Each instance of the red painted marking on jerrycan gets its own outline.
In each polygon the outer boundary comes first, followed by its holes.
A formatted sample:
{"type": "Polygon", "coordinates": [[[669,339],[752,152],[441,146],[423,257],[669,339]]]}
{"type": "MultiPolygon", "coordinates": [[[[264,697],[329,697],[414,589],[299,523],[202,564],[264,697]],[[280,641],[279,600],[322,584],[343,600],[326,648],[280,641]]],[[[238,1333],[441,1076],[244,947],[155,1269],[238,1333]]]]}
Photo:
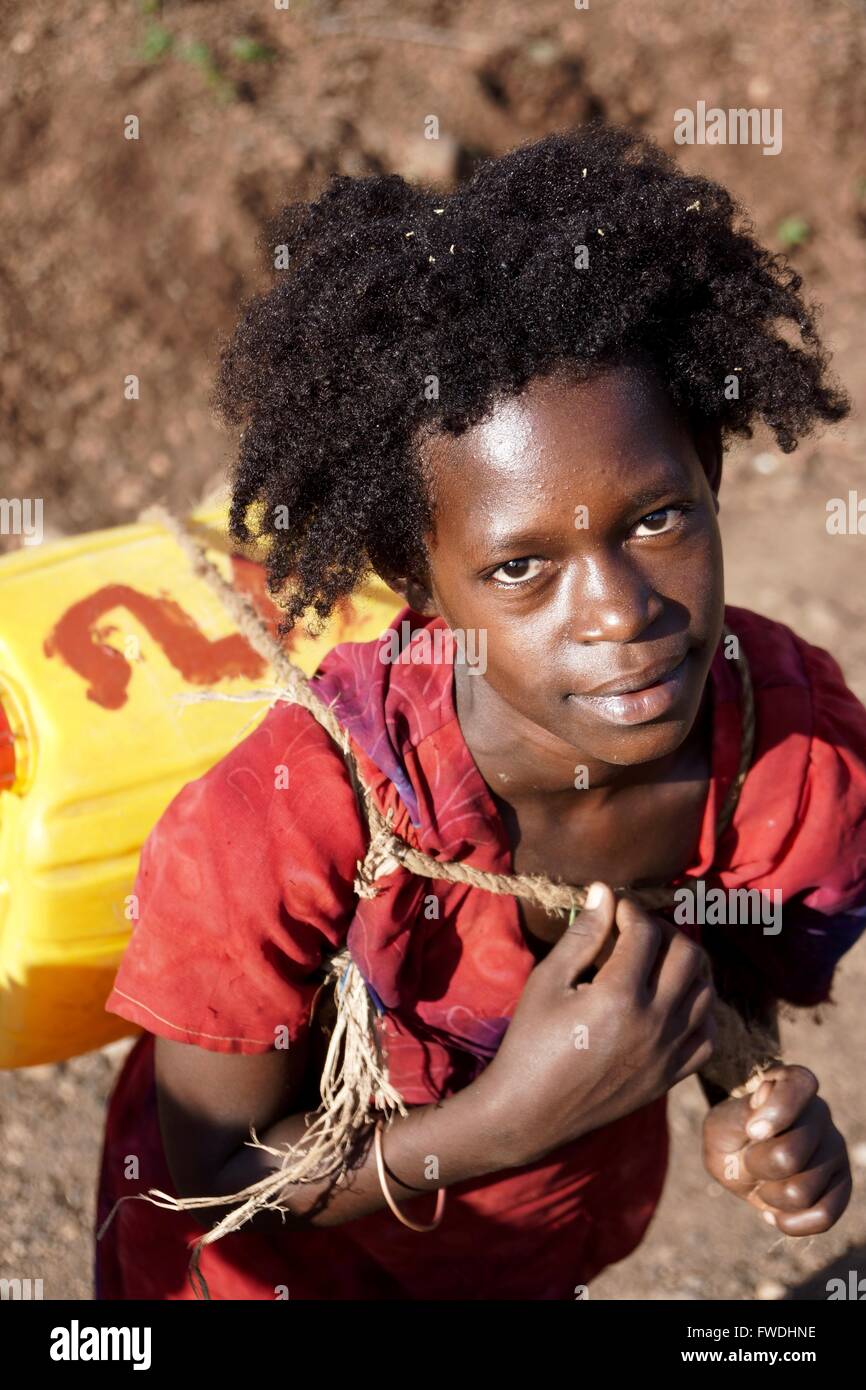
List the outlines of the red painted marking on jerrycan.
{"type": "Polygon", "coordinates": [[[106,612],[125,607],[141,623],[187,682],[207,686],[225,677],[245,677],[252,680],[262,676],[267,664],[238,633],[210,641],[186,611],[173,599],[144,594],[127,585],[113,584],[104,586],[67,609],[44,644],[45,655],[60,657],[87,682],[86,698],[108,709],[118,709],[125,704],[133,667],[124,654],[105,640],[118,630],[117,625],[97,626],[98,619],[106,612]]]}
{"type": "Polygon", "coordinates": [[[9,788],[14,784],[16,775],[16,761],[14,737],[1,700],[0,701],[0,791],[9,788]]]}
{"type": "MultiPolygon", "coordinates": [[[[29,547],[0,558],[0,1068],[26,1066],[76,1056],[136,1030],[103,1007],[135,919],[131,898],[141,845],[174,794],[224,756],[266,713],[270,701],[181,703],[176,696],[208,686],[234,694],[274,685],[274,673],[240,636],[222,606],[166,530],[151,521],[29,547]]],[[[283,645],[308,676],[336,642],[374,640],[391,621],[403,601],[375,579],[338,610],[321,635],[311,638],[301,623],[283,645]]],[[[225,536],[225,507],[213,506],[195,513],[190,523],[223,575],[245,591],[273,633],[282,614],[268,595],[262,566],[232,554],[225,536]]]]}
{"type": "MultiPolygon", "coordinates": [[[[171,597],[147,595],[126,584],[108,584],[66,609],[44,644],[45,656],[61,658],[87,682],[86,698],[108,709],[118,709],[127,701],[127,688],[134,668],[124,654],[106,640],[120,630],[115,624],[98,626],[98,619],[106,613],[123,607],[140,621],[174,667],[189,684],[210,685],[226,677],[261,678],[268,665],[238,633],[211,641],[186,611],[171,597]]],[[[245,591],[274,634],[281,614],[267,593],[263,567],[243,556],[229,557],[235,586],[245,591]]],[[[282,640],[283,649],[290,653],[297,639],[290,634],[282,640]]],[[[350,600],[344,606],[343,621],[351,622],[353,613],[350,600]]],[[[0,779],[4,767],[0,760],[0,779]]]]}

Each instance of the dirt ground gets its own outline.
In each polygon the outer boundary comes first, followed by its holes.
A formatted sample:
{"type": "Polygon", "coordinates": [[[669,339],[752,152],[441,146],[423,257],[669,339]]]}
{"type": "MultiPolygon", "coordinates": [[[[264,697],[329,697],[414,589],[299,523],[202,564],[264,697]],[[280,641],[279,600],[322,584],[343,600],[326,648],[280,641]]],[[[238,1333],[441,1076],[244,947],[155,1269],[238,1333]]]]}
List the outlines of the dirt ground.
{"type": "MultiPolygon", "coordinates": [[[[729,455],[721,498],[728,600],[777,617],[836,655],[853,689],[866,701],[866,593],[863,537],[827,535],[826,500],[864,487],[866,364],[862,335],[866,289],[865,11],[856,0],[807,1],[607,0],[580,11],[567,1],[385,0],[379,4],[255,3],[7,0],[0,15],[0,495],[44,498],[46,538],[127,521],[152,500],[184,508],[224,475],[230,448],[207,409],[217,342],[258,280],[254,241],[261,219],[279,201],[314,194],[330,173],[395,170],[420,181],[445,184],[469,172],[479,157],[598,114],[647,130],[689,166],[721,179],[750,209],[762,239],[789,254],[824,308],[823,331],[857,410],[849,423],[785,456],[759,435],[729,455]],[[755,146],[674,146],[674,112],[698,101],[784,109],[784,149],[768,158],[755,146]],[[122,380],[131,372],[142,378],[141,400],[124,401],[122,380]],[[128,115],[139,117],[140,139],[122,138],[128,115]],[[424,120],[439,118],[440,140],[424,140],[424,120]]],[[[699,1161],[701,1098],[696,1081],[685,1081],[671,1096],[672,1160],[664,1199],[641,1249],[595,1281],[590,1297],[607,1299],[824,1299],[827,1278],[866,1268],[866,1112],[859,1077],[866,1040],[866,945],[844,958],[823,1024],[805,1017],[785,1027],[786,1055],[815,1069],[851,1149],[858,1185],[845,1218],[827,1235],[799,1241],[774,1234],[746,1207],[711,1184],[699,1161]]],[[[92,1214],[105,1101],[127,1043],[67,1063],[0,1075],[0,1276],[43,1277],[46,1297],[91,1298],[92,1214]]]]}

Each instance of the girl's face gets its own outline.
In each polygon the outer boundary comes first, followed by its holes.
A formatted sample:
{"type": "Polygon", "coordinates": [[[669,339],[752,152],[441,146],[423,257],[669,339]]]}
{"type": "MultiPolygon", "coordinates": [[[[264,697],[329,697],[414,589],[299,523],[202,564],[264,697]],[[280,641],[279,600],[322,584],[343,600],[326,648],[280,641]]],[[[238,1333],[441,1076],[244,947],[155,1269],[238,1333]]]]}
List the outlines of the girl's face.
{"type": "Polygon", "coordinates": [[[577,385],[561,377],[536,378],[520,396],[497,405],[485,421],[460,436],[436,435],[422,445],[422,459],[433,486],[434,531],[428,538],[430,611],[440,613],[452,629],[485,631],[486,670],[463,683],[486,682],[488,700],[534,741],[529,725],[536,725],[542,746],[564,752],[557,740],[595,762],[628,766],[666,756],[681,745],[695,722],[713,656],[720,641],[724,614],[723,571],[716,499],[701,460],[715,481],[721,463],[717,437],[695,441],[650,369],[624,365],[577,385]],[[625,686],[651,690],[615,699],[609,694],[625,686]],[[676,666],[675,676],[659,685],[659,678],[676,666]]]}

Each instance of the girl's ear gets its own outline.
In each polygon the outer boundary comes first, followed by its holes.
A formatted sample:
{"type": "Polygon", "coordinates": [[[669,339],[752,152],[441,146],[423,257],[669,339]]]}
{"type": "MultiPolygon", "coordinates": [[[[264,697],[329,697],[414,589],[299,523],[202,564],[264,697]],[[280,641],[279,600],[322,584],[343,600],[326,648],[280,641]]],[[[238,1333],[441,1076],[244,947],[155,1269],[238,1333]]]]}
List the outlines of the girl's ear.
{"type": "Polygon", "coordinates": [[[438,616],[438,610],[428,588],[424,582],[411,577],[404,577],[388,576],[385,580],[389,587],[404,598],[413,611],[426,616],[438,616]]]}
{"type": "Polygon", "coordinates": [[[721,438],[721,428],[718,422],[708,422],[704,420],[692,422],[692,431],[696,450],[714,496],[717,514],[719,509],[718,496],[721,481],[723,458],[723,450],[721,438]]]}

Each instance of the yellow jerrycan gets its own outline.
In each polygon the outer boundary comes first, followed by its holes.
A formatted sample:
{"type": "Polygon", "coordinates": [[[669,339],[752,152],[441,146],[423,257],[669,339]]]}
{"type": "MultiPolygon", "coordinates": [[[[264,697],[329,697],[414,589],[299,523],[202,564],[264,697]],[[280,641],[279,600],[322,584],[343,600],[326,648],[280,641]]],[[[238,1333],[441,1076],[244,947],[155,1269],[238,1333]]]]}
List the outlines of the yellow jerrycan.
{"type": "MultiPolygon", "coordinates": [[[[180,788],[215,763],[264,716],[268,703],[216,701],[185,703],[175,696],[207,688],[233,694],[274,684],[276,675],[236,629],[215,594],[197,574],[167,527],[143,521],[0,556],[0,1067],[7,1069],[64,1060],[139,1030],[103,1009],[131,928],[128,910],[141,847],[154,823],[180,788]]],[[[375,579],[344,605],[316,639],[297,628],[287,645],[288,655],[309,676],[336,642],[372,640],[382,632],[404,601],[375,579]]],[[[212,504],[193,512],[187,524],[225,578],[247,595],[273,628],[277,613],[267,594],[262,565],[235,553],[226,537],[226,505],[212,504]]]]}

